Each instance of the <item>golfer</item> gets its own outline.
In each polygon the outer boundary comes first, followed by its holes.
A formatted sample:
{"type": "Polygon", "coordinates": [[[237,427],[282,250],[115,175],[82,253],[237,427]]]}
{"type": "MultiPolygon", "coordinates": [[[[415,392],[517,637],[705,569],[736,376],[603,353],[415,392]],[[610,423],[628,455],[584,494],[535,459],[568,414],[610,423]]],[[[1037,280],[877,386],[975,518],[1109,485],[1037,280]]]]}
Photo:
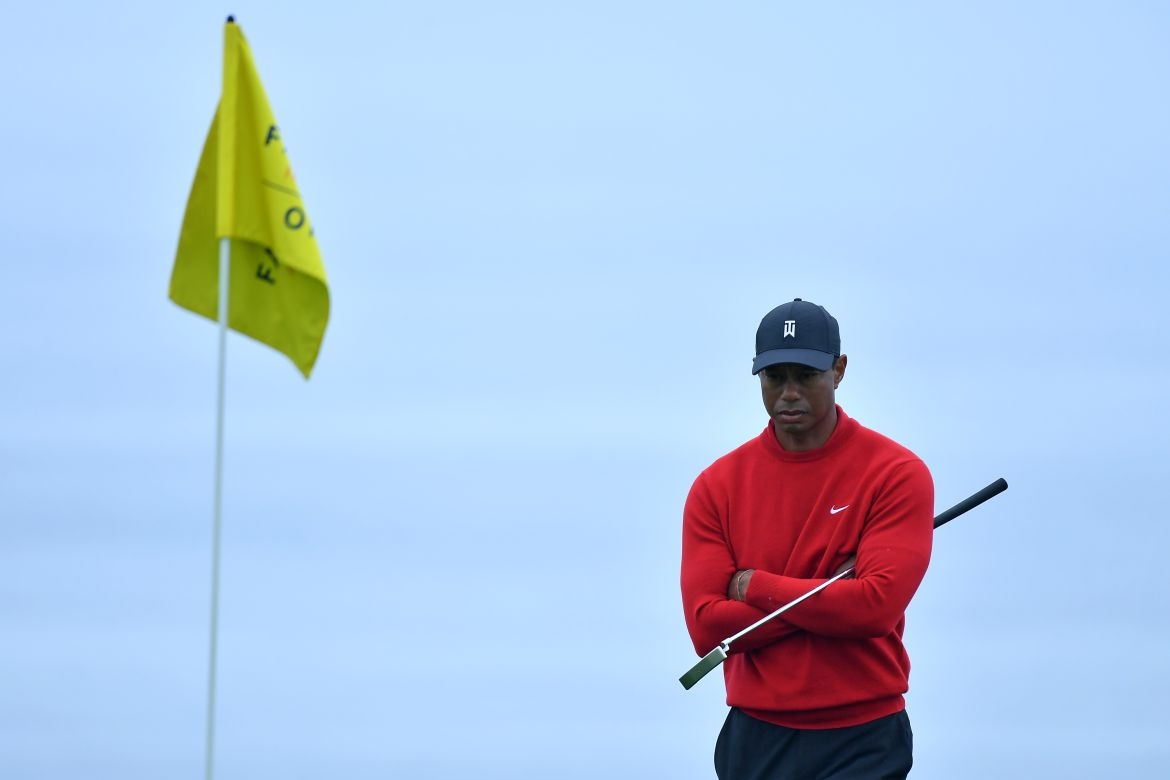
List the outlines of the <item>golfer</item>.
{"type": "Polygon", "coordinates": [[[906,777],[912,765],[912,732],[905,708],[910,662],[902,640],[907,606],[926,572],[932,543],[933,483],[927,466],[907,448],[851,419],[836,402],[835,392],[846,375],[847,358],[841,351],[838,323],[824,307],[797,298],[770,311],[758,326],[752,373],[758,375],[769,423],[760,435],[715,461],[697,477],[686,499],[683,522],[681,586],[686,623],[696,651],[702,656],[725,639],[852,565],[856,571],[734,643],[724,666],[729,712],[715,746],[715,772],[721,780],[869,780],[906,777]]]}

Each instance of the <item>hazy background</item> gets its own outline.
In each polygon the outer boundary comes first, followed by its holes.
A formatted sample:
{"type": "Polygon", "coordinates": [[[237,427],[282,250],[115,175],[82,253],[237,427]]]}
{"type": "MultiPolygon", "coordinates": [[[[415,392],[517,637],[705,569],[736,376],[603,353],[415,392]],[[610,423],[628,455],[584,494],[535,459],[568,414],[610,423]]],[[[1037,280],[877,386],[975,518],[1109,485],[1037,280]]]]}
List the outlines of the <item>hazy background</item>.
{"type": "Polygon", "coordinates": [[[6,10],[0,57],[0,246],[4,301],[0,321],[0,777],[32,780],[202,777],[206,711],[216,366],[216,327],[169,302],[166,291],[185,200],[219,92],[223,18],[235,13],[256,57],[326,263],[334,312],[310,382],[282,355],[233,334],[229,344],[216,778],[712,778],[711,753],[725,710],[719,674],[684,693],[676,679],[695,662],[678,599],[681,503],[698,471],[765,425],[751,363],[755,325],[771,307],[797,296],[826,305],[840,321],[850,369],[837,398],[853,417],[909,445],[932,466],[940,511],[1002,475],[1012,489],[939,533],[933,565],[907,617],[917,779],[1152,777],[1170,763],[1170,589],[1166,584],[1168,450],[1166,308],[1170,251],[1170,8],[1155,2],[594,3],[23,3],[6,10]]]}

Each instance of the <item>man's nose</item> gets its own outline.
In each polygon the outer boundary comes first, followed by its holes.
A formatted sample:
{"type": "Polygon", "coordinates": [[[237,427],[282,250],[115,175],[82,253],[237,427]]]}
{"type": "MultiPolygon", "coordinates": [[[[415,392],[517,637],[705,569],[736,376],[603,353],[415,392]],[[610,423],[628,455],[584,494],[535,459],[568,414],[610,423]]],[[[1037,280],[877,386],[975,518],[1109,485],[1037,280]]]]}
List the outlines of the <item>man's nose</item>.
{"type": "Polygon", "coordinates": [[[800,387],[798,382],[793,378],[786,378],[782,384],[780,396],[783,400],[790,401],[800,400],[800,387]]]}

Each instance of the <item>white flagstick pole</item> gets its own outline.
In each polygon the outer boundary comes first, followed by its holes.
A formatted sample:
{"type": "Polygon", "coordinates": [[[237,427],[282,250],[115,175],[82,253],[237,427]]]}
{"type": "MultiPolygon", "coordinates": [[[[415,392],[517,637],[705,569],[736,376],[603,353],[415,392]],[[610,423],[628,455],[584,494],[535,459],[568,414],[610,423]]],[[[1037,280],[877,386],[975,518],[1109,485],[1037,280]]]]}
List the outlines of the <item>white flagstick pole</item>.
{"type": "Polygon", "coordinates": [[[212,780],[214,763],[215,706],[216,701],[218,613],[222,499],[226,348],[227,341],[230,277],[230,239],[225,237],[220,239],[218,309],[219,337],[215,463],[215,486],[214,491],[210,651],[206,737],[205,779],[212,780]]]}

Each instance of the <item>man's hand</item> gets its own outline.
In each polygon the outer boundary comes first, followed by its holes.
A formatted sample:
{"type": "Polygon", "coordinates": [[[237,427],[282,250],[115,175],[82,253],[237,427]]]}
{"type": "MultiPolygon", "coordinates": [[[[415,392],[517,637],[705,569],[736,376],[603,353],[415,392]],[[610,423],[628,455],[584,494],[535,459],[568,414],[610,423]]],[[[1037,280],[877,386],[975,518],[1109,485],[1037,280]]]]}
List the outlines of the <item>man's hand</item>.
{"type": "Polygon", "coordinates": [[[729,599],[740,601],[744,601],[747,588],[754,570],[751,569],[737,571],[730,579],[727,590],[727,595],[729,599]]]}

